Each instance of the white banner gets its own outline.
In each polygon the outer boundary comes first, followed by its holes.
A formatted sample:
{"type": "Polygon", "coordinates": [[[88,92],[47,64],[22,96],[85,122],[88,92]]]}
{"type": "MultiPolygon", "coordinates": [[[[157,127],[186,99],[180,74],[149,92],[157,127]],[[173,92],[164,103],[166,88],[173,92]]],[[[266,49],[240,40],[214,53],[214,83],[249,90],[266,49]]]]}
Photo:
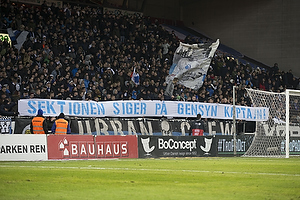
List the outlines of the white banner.
{"type": "MultiPolygon", "coordinates": [[[[199,112],[203,118],[224,119],[233,119],[233,109],[232,105],[226,104],[203,103],[195,102],[167,101],[109,101],[105,102],[85,101],[62,100],[44,99],[21,99],[18,103],[18,110],[21,116],[35,116],[38,109],[42,109],[45,116],[58,116],[61,112],[68,116],[87,117],[163,117],[161,116],[170,117],[195,117],[199,112]]],[[[252,121],[267,121],[269,116],[268,108],[264,107],[254,107],[236,106],[236,118],[241,120],[252,121]]]]}
{"type": "Polygon", "coordinates": [[[27,135],[19,134],[21,135],[13,134],[4,134],[0,135],[0,160],[3,161],[31,161],[44,160],[48,160],[47,141],[46,139],[47,135],[43,134],[44,135],[31,135],[25,134],[27,135]]]}

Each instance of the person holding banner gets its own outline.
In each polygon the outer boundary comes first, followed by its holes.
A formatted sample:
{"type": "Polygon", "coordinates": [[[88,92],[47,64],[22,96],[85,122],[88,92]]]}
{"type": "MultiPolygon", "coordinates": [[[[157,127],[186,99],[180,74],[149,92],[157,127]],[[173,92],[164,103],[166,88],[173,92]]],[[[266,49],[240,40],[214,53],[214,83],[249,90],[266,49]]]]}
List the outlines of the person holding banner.
{"type": "Polygon", "coordinates": [[[194,136],[203,136],[203,133],[205,129],[205,124],[203,120],[201,120],[201,114],[197,114],[197,119],[193,121],[192,122],[191,128],[190,135],[192,134],[194,136]]]}
{"type": "Polygon", "coordinates": [[[32,119],[30,129],[31,129],[31,133],[34,134],[48,134],[47,122],[46,121],[43,115],[43,110],[41,109],[39,109],[36,116],[32,119]]]}
{"type": "Polygon", "coordinates": [[[71,134],[71,131],[68,121],[63,118],[65,117],[64,113],[60,113],[57,120],[54,122],[51,130],[53,134],[71,134]]]}

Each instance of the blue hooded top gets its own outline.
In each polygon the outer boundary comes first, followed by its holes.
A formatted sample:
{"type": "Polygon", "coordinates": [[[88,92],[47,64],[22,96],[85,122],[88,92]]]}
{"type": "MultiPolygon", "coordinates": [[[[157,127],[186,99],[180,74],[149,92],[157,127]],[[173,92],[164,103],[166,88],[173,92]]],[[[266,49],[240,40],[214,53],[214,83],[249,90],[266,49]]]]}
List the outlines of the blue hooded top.
{"type": "Polygon", "coordinates": [[[42,116],[43,114],[43,110],[41,109],[39,109],[37,115],[42,116]]]}

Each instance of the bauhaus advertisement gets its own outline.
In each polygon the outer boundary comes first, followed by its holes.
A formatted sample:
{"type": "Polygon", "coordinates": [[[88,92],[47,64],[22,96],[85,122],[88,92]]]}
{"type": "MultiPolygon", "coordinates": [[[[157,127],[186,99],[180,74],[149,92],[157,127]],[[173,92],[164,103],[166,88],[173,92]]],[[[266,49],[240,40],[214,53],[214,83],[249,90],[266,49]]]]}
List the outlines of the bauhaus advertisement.
{"type": "Polygon", "coordinates": [[[137,140],[136,136],[106,136],[96,137],[92,135],[48,135],[48,139],[49,159],[90,159],[113,158],[137,158],[137,140]]]}

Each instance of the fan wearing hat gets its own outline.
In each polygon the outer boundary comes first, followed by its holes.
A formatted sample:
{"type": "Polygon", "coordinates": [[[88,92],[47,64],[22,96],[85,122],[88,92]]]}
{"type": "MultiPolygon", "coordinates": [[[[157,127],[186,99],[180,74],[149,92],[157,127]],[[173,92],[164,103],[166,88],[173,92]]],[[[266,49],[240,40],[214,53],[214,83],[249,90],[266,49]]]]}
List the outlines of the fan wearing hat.
{"type": "Polygon", "coordinates": [[[31,133],[36,134],[47,134],[48,132],[47,123],[43,115],[43,110],[41,109],[39,109],[36,116],[32,119],[30,129],[31,127],[31,133]]]}
{"type": "Polygon", "coordinates": [[[71,131],[68,121],[64,119],[65,117],[64,113],[60,113],[57,120],[54,122],[51,130],[53,134],[70,134],[71,132],[71,131]]]}

